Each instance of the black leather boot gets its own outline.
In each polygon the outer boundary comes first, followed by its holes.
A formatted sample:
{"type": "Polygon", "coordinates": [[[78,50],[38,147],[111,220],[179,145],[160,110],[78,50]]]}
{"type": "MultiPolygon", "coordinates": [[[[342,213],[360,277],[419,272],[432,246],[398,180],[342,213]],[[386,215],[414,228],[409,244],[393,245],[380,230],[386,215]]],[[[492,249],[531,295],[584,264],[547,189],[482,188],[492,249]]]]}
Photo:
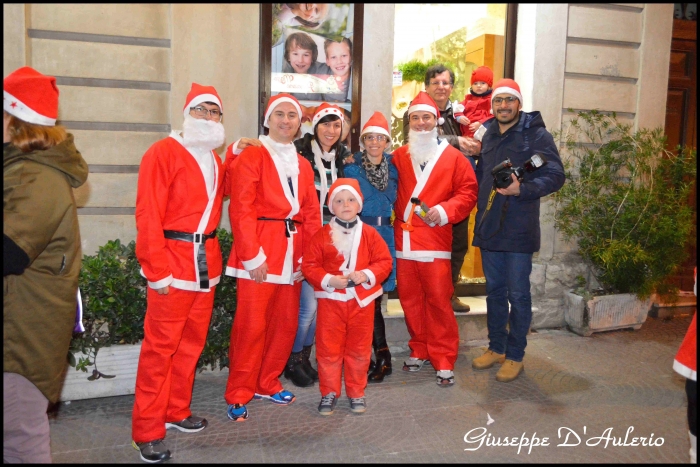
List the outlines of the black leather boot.
{"type": "Polygon", "coordinates": [[[368,376],[368,383],[378,383],[383,381],[384,377],[392,374],[391,354],[388,348],[383,348],[376,352],[375,351],[376,359],[376,364],[374,369],[368,376]]]}
{"type": "Polygon", "coordinates": [[[285,378],[293,383],[296,387],[309,387],[314,385],[314,381],[304,370],[302,352],[293,352],[289,358],[284,373],[285,378]]]}
{"type": "Polygon", "coordinates": [[[318,372],[312,366],[310,361],[311,351],[312,346],[304,346],[302,352],[302,358],[303,368],[306,374],[313,379],[314,383],[318,381],[318,372]]]}
{"type": "Polygon", "coordinates": [[[382,297],[380,296],[375,301],[374,327],[373,338],[373,347],[376,358],[376,363],[371,361],[368,378],[368,383],[375,383],[383,381],[384,377],[392,373],[391,356],[386,340],[384,319],[381,310],[382,297]]]}

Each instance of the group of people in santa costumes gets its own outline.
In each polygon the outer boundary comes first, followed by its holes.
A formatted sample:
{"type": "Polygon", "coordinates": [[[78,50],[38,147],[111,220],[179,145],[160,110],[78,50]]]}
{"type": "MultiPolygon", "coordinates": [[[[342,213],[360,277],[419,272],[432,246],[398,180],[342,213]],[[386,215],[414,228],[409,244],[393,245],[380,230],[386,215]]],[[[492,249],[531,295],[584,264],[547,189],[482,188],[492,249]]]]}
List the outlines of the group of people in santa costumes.
{"type": "MultiPolygon", "coordinates": [[[[245,421],[249,416],[246,404],[252,399],[264,399],[283,406],[292,403],[296,397],[282,386],[279,378],[289,361],[298,325],[301,282],[305,279],[313,288],[318,305],[317,356],[321,395],[320,414],[331,414],[341,390],[341,371],[344,375],[352,411],[361,413],[365,411],[364,392],[372,347],[375,304],[383,292],[381,284],[392,271],[392,254],[377,230],[358,219],[364,199],[357,180],[338,177],[323,194],[317,193],[312,166],[293,145],[301,124],[301,107],[293,95],[279,94],[270,99],[263,119],[268,134],[238,141],[227,153],[225,167],[213,149],[223,145],[223,105],[214,88],[193,84],[185,104],[183,129],[154,144],[145,155],[140,169],[137,198],[137,255],[148,283],[145,333],[138,370],[132,428],[134,444],[145,462],[160,462],[171,457],[163,441],[167,427],[190,433],[203,430],[208,422],[190,412],[195,367],[204,345],[212,310],[215,287],[222,273],[222,256],[214,232],[219,222],[223,197],[230,196],[229,213],[234,242],[225,273],[237,278],[237,308],[230,339],[230,370],[225,393],[230,420],[245,421]],[[333,217],[323,225],[321,206],[324,201],[333,217]]],[[[398,172],[397,219],[394,223],[399,294],[411,338],[411,355],[404,365],[405,371],[418,371],[428,359],[435,369],[439,386],[452,386],[458,342],[457,324],[450,303],[452,288],[450,265],[451,224],[466,218],[476,203],[476,180],[467,159],[436,136],[438,105],[425,93],[418,94],[411,107],[411,143],[396,151],[392,161],[398,172]]],[[[316,111],[339,116],[342,125],[343,114],[337,107],[326,104],[316,111]]],[[[377,119],[366,130],[376,131],[377,119]]],[[[387,124],[381,133],[389,136],[387,124]]]]}

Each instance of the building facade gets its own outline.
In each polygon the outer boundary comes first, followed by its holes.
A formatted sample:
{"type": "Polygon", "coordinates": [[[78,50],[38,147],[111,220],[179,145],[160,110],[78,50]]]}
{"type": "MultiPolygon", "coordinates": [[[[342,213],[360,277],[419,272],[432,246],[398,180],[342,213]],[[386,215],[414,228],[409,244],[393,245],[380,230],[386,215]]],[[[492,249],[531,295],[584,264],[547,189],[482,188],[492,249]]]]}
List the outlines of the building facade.
{"type": "MultiPolygon", "coordinates": [[[[240,137],[258,134],[260,6],[249,4],[4,4],[3,76],[26,64],[56,77],[62,94],[58,120],[75,135],[76,144],[91,168],[87,184],[76,190],[84,254],[94,254],[99,246],[116,237],[127,243],[135,238],[134,208],[139,161],[148,147],[182,125],[182,106],[191,82],[216,86],[224,104],[227,144],[240,137]]],[[[518,6],[515,64],[515,78],[522,90],[525,111],[540,110],[550,131],[559,129],[579,110],[613,111],[636,128],[664,127],[673,23],[673,4],[523,4],[518,6]]],[[[563,241],[551,225],[551,204],[544,199],[542,213],[542,245],[531,277],[534,304],[539,310],[533,317],[533,328],[564,326],[562,296],[586,270],[576,258],[575,245],[563,241]]],[[[361,113],[361,123],[377,110],[389,116],[391,108],[395,8],[393,4],[368,4],[364,5],[361,113]]],[[[230,228],[226,214],[220,226],[230,228]]]]}

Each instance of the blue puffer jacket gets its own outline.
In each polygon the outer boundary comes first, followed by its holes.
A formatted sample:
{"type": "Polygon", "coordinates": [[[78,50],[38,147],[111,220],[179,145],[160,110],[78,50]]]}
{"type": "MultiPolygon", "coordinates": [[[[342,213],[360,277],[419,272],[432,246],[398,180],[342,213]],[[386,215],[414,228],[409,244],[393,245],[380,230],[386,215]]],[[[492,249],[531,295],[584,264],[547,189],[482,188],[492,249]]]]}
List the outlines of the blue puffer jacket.
{"type": "Polygon", "coordinates": [[[473,245],[486,250],[507,252],[532,253],[540,250],[540,198],[557,191],[563,186],[565,179],[564,169],[555,143],[551,135],[546,129],[540,112],[521,112],[519,122],[501,135],[497,121],[490,125],[482,140],[482,151],[476,173],[479,185],[476,222],[473,245]],[[519,196],[506,196],[496,193],[490,211],[486,211],[488,201],[493,185],[492,168],[509,158],[514,167],[520,167],[535,154],[540,154],[548,163],[534,172],[525,174],[519,196]]]}
{"type": "MultiPolygon", "coordinates": [[[[387,187],[382,192],[369,183],[366,176],[366,172],[361,163],[362,152],[354,153],[354,162],[344,165],[344,172],[346,177],[358,180],[363,197],[363,207],[360,216],[383,217],[391,217],[394,203],[397,196],[398,173],[395,165],[391,163],[392,155],[386,153],[382,154],[387,159],[389,171],[389,179],[387,187]]],[[[393,225],[381,226],[373,226],[387,243],[393,259],[393,267],[390,276],[382,284],[385,293],[395,290],[396,260],[393,225]]]]}

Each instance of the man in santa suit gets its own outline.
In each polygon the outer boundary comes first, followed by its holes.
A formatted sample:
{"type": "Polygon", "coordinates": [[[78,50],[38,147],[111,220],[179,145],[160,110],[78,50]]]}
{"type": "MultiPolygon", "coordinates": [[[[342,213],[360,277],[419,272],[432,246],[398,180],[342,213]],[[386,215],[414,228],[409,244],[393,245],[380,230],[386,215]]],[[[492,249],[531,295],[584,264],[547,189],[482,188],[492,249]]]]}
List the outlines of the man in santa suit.
{"type": "Polygon", "coordinates": [[[205,343],[212,311],[215,289],[222,271],[221,253],[215,231],[220,219],[223,194],[223,172],[220,158],[213,150],[224,143],[224,128],[221,122],[223,107],[215,88],[193,83],[185,102],[183,132],[173,131],[170,136],[155,143],[143,157],[139,173],[135,215],[137,229],[136,254],[148,283],[147,304],[143,340],[137,373],[132,424],[133,445],[140,451],[141,459],[147,462],[160,462],[170,458],[170,452],[163,443],[166,428],[175,428],[184,432],[199,432],[207,426],[207,420],[192,415],[190,408],[195,368],[205,343]]]}
{"type": "Polygon", "coordinates": [[[395,209],[397,218],[394,223],[397,263],[397,281],[398,293],[410,336],[409,346],[411,350],[410,358],[404,362],[403,371],[419,371],[427,359],[437,371],[437,384],[444,388],[454,385],[454,364],[456,360],[459,341],[458,329],[451,303],[453,288],[450,263],[452,238],[452,225],[466,218],[475,206],[477,197],[477,184],[475,174],[469,162],[444,139],[438,138],[439,110],[434,100],[426,92],[420,92],[409,106],[409,143],[394,151],[392,162],[398,169],[398,191],[395,209]]]}
{"type": "Polygon", "coordinates": [[[316,233],[305,251],[302,269],[305,276],[314,289],[314,294],[318,301],[318,315],[316,338],[319,380],[322,399],[318,409],[322,415],[331,415],[341,391],[341,373],[345,376],[346,394],[350,400],[351,412],[364,413],[366,408],[364,391],[367,384],[367,368],[369,364],[374,323],[374,306],[368,306],[383,294],[382,283],[392,271],[393,261],[387,244],[373,227],[363,224],[357,215],[362,208],[363,199],[358,180],[338,177],[329,190],[327,206],[334,216],[331,221],[316,233]]]}
{"type": "Polygon", "coordinates": [[[279,380],[291,351],[297,327],[301,286],[301,260],[304,243],[309,241],[321,225],[319,205],[313,180],[314,176],[309,162],[297,153],[293,140],[301,125],[301,108],[295,97],[285,93],[271,97],[265,115],[264,124],[270,134],[259,136],[261,146],[248,145],[229,167],[231,200],[229,211],[234,243],[227,265],[226,274],[237,278],[237,308],[230,339],[229,374],[225,395],[228,406],[227,414],[234,422],[248,419],[247,403],[252,399],[265,399],[277,404],[286,405],[294,402],[294,395],[283,388],[279,380]]]}

